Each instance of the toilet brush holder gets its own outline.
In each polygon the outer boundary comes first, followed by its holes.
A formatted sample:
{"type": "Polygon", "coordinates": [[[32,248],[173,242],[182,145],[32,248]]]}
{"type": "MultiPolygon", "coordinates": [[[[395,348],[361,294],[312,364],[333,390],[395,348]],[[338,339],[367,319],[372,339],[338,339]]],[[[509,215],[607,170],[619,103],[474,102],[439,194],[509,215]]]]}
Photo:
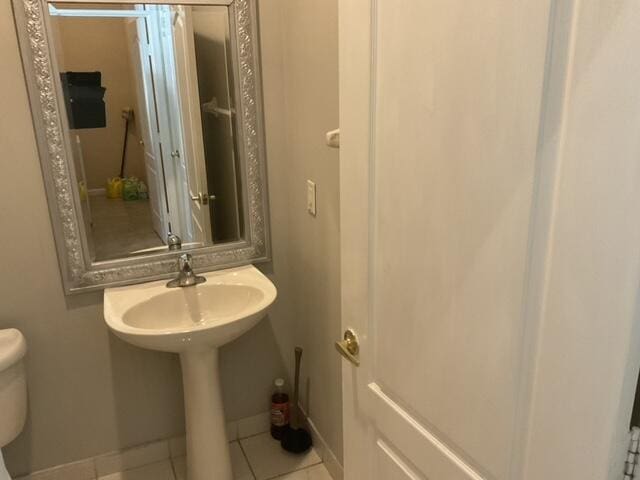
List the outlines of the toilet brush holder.
{"type": "Polygon", "coordinates": [[[300,454],[309,450],[312,445],[312,439],[310,434],[301,424],[301,418],[299,406],[299,380],[301,359],[303,351],[301,347],[295,347],[295,377],[293,403],[291,411],[290,428],[283,433],[281,440],[281,445],[283,449],[291,453],[300,454]]]}

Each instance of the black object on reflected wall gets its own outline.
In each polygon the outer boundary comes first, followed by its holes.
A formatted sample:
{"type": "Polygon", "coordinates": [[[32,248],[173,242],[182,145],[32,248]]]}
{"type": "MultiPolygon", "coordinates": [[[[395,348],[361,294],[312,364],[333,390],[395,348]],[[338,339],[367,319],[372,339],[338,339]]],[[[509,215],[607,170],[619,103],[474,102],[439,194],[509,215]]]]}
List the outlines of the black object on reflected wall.
{"type": "Polygon", "coordinates": [[[65,100],[70,129],[81,129],[102,128],[106,128],[106,109],[104,99],[106,90],[101,83],[101,72],[64,72],[60,74],[65,100]]]}

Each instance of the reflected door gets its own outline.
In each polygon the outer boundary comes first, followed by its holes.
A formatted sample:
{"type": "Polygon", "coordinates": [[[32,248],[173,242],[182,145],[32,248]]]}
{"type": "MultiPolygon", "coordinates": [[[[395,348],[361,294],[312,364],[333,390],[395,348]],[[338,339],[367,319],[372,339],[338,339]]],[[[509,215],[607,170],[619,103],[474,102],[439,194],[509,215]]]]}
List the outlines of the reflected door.
{"type": "Polygon", "coordinates": [[[178,6],[172,8],[174,16],[173,23],[173,40],[175,53],[177,86],[180,93],[178,96],[181,115],[184,144],[184,158],[182,162],[186,181],[185,187],[188,191],[192,203],[190,212],[193,228],[194,242],[207,243],[212,242],[212,236],[210,216],[210,194],[207,189],[206,180],[206,169],[201,116],[198,87],[198,72],[196,66],[194,39],[191,11],[191,7],[178,6]]]}
{"type": "Polygon", "coordinates": [[[233,68],[229,60],[230,39],[229,34],[229,14],[227,10],[219,9],[205,9],[195,6],[192,11],[195,58],[198,74],[198,87],[202,116],[202,124],[208,191],[215,194],[216,199],[211,209],[211,220],[214,244],[237,240],[241,238],[239,191],[238,179],[239,175],[236,160],[236,149],[234,141],[235,106],[233,96],[233,68]]]}
{"type": "Polygon", "coordinates": [[[129,19],[126,26],[133,76],[135,80],[136,96],[138,104],[135,119],[141,129],[144,151],[145,167],[149,189],[149,197],[152,214],[153,228],[164,242],[168,236],[168,224],[165,187],[157,125],[151,125],[152,119],[157,119],[155,101],[155,96],[149,47],[144,19],[129,19]]]}

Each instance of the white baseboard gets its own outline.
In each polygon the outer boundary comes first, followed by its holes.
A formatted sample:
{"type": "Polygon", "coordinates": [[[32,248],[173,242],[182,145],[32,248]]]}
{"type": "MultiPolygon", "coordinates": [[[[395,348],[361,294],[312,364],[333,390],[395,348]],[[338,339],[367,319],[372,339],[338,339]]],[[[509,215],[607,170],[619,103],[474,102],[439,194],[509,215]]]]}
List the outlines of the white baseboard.
{"type": "MultiPolygon", "coordinates": [[[[36,472],[18,478],[15,480],[92,480],[100,477],[141,467],[172,458],[177,458],[186,455],[186,443],[184,435],[147,443],[130,448],[112,452],[36,472]]],[[[268,411],[254,416],[227,422],[227,435],[230,442],[260,434],[270,430],[270,415],[268,411]]],[[[333,480],[343,480],[343,467],[318,431],[312,420],[307,417],[303,410],[312,436],[315,449],[333,480]]]]}
{"type": "Polygon", "coordinates": [[[300,410],[304,416],[308,425],[313,441],[314,448],[324,463],[327,470],[333,479],[334,480],[343,480],[344,476],[344,470],[342,465],[334,453],[320,434],[312,419],[309,417],[301,406],[300,410]]]}
{"type": "MultiPolygon", "coordinates": [[[[100,477],[141,467],[172,458],[180,457],[186,455],[186,443],[184,435],[156,441],[117,451],[107,453],[97,456],[35,472],[18,478],[15,480],[93,480],[100,477]]],[[[254,416],[227,422],[227,434],[229,442],[263,433],[269,431],[270,425],[270,415],[268,411],[254,416]]]]}

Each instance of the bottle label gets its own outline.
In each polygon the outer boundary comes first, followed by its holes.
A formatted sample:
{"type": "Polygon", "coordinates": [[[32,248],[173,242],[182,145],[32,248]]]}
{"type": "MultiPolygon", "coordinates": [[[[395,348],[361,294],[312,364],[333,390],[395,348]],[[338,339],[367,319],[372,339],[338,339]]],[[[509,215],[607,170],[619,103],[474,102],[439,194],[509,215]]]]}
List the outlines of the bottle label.
{"type": "Polygon", "coordinates": [[[280,427],[286,426],[289,422],[289,403],[272,403],[271,410],[271,423],[273,426],[280,427]]]}

